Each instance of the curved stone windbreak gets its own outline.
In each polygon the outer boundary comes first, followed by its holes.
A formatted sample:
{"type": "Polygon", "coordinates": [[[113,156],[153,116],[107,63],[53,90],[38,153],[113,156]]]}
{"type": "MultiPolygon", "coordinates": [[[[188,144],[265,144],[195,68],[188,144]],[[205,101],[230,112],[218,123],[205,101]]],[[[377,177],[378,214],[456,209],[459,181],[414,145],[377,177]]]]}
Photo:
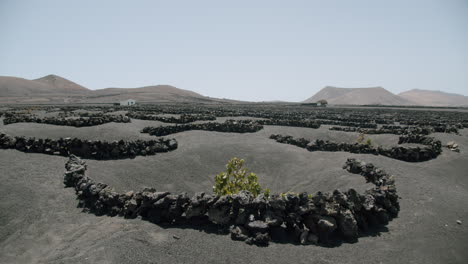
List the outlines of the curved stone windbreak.
{"type": "Polygon", "coordinates": [[[401,124],[417,126],[428,126],[430,127],[435,131],[433,132],[450,133],[458,134],[458,129],[466,128],[467,127],[467,123],[453,123],[436,121],[420,120],[401,120],[400,122],[401,124]]]}
{"type": "Polygon", "coordinates": [[[147,133],[154,136],[164,136],[185,131],[194,130],[200,130],[221,132],[242,133],[251,133],[256,132],[262,129],[264,127],[255,121],[247,120],[228,120],[223,123],[216,123],[212,122],[199,124],[186,124],[171,126],[150,127],[146,127],[142,129],[141,133],[147,133]]]}
{"type": "Polygon", "coordinates": [[[441,148],[441,142],[432,137],[429,137],[425,135],[417,134],[406,134],[408,135],[403,135],[399,137],[399,139],[398,144],[409,143],[421,144],[431,146],[435,145],[435,148],[441,148]]]}
{"type": "Polygon", "coordinates": [[[320,128],[321,124],[315,121],[305,120],[292,120],[270,119],[266,119],[264,120],[256,120],[256,122],[262,125],[284,126],[297,127],[301,127],[312,128],[316,129],[320,128]]]}
{"type": "Polygon", "coordinates": [[[42,118],[34,116],[26,115],[11,115],[6,117],[3,121],[4,125],[23,122],[32,123],[39,123],[55,125],[63,126],[86,127],[100,125],[107,123],[113,122],[120,123],[130,123],[131,119],[129,117],[121,115],[108,115],[92,116],[85,118],[68,118],[48,117],[42,118]]]}
{"type": "Polygon", "coordinates": [[[216,120],[216,116],[212,115],[200,114],[181,114],[180,117],[174,117],[160,116],[153,114],[155,113],[128,112],[127,115],[129,117],[142,120],[148,120],[159,121],[167,123],[171,123],[184,124],[193,122],[198,121],[211,121],[216,120]]]}
{"type": "Polygon", "coordinates": [[[140,140],[134,141],[126,141],[122,140],[118,141],[108,142],[96,140],[86,140],[75,138],[61,138],[57,140],[53,139],[42,139],[19,137],[13,137],[0,132],[0,148],[5,149],[14,149],[25,152],[34,153],[40,153],[52,155],[68,156],[72,154],[85,158],[102,160],[103,159],[115,159],[130,158],[138,156],[154,155],[159,152],[166,152],[174,150],[178,147],[176,139],[163,139],[144,141],[140,140]]]}
{"type": "Polygon", "coordinates": [[[429,135],[432,131],[432,130],[428,128],[412,127],[390,126],[382,126],[381,128],[375,129],[369,129],[357,127],[332,127],[328,130],[337,131],[350,132],[354,132],[366,134],[394,134],[399,135],[408,134],[412,133],[417,134],[429,135]]]}
{"type": "Polygon", "coordinates": [[[315,121],[320,123],[321,124],[326,125],[330,125],[345,126],[350,127],[369,128],[377,128],[377,124],[376,123],[364,122],[353,122],[347,121],[327,120],[317,120],[315,121]]]}
{"type": "Polygon", "coordinates": [[[400,109],[393,107],[374,107],[370,108],[362,107],[358,108],[354,107],[340,108],[326,107],[312,107],[296,104],[264,104],[260,103],[254,104],[208,104],[204,105],[194,104],[169,104],[165,103],[163,104],[143,104],[129,107],[119,106],[59,106],[10,106],[8,112],[17,112],[29,113],[36,110],[41,110],[57,112],[58,111],[65,111],[86,110],[96,112],[112,112],[118,110],[122,110],[141,113],[148,113],[167,114],[210,115],[218,117],[233,117],[237,116],[284,120],[304,120],[319,121],[324,125],[345,125],[355,127],[362,127],[366,124],[372,124],[373,127],[375,124],[402,125],[412,125],[422,127],[431,126],[438,132],[456,131],[453,128],[460,129],[468,127],[468,113],[460,111],[453,107],[451,111],[440,111],[435,108],[430,111],[411,107],[413,109],[400,109]]]}
{"type": "Polygon", "coordinates": [[[459,128],[463,128],[463,125],[460,126],[462,127],[458,127],[453,125],[447,124],[442,124],[444,125],[432,126],[432,127],[435,132],[446,133],[460,134],[459,133],[459,128]]]}
{"type": "Polygon", "coordinates": [[[302,138],[297,139],[290,136],[285,136],[277,134],[274,134],[269,137],[280,143],[289,144],[304,148],[310,151],[342,151],[354,153],[381,155],[400,160],[410,162],[421,162],[436,158],[442,151],[441,142],[433,138],[420,135],[413,135],[401,136],[400,139],[399,144],[406,143],[415,143],[428,145],[424,147],[414,147],[410,146],[406,147],[400,146],[396,146],[389,148],[385,148],[380,146],[376,147],[371,145],[355,143],[354,144],[346,143],[339,143],[321,140],[319,139],[312,141],[302,138]]]}
{"type": "MultiPolygon", "coordinates": [[[[313,114],[309,112],[286,110],[288,111],[271,111],[271,109],[257,109],[254,111],[246,109],[228,109],[224,107],[217,109],[186,109],[182,109],[179,107],[175,109],[160,108],[158,112],[162,112],[170,114],[185,114],[196,115],[197,112],[202,115],[221,117],[228,117],[241,116],[267,119],[265,120],[257,120],[260,122],[265,122],[264,125],[286,125],[290,122],[289,126],[305,127],[314,128],[318,128],[320,124],[329,125],[337,125],[357,127],[368,128],[376,128],[377,126],[373,119],[355,116],[352,117],[335,116],[327,111],[327,114],[313,114]]],[[[137,116],[148,115],[151,111],[140,109],[132,111],[135,115],[131,114],[133,118],[137,118],[137,116]]],[[[156,120],[151,117],[147,117],[151,120],[156,120]]],[[[320,112],[324,111],[322,108],[320,112]]]]}
{"type": "Polygon", "coordinates": [[[74,187],[81,208],[97,215],[123,216],[130,219],[140,216],[145,220],[158,224],[182,224],[186,226],[215,225],[225,229],[229,228],[232,239],[245,241],[250,244],[266,245],[272,240],[281,240],[284,236],[293,238],[292,243],[301,243],[326,244],[333,240],[355,240],[367,231],[369,227],[386,225],[391,218],[398,216],[399,204],[393,177],[372,165],[349,158],[343,168],[352,173],[363,175],[367,182],[373,183],[375,187],[360,195],[353,189],[343,192],[336,190],[331,193],[318,192],[312,196],[305,193],[296,194],[290,193],[269,196],[261,195],[254,197],[245,190],[237,194],[224,196],[216,196],[204,193],[197,193],[191,198],[186,193],[174,194],[167,192],[158,192],[153,188],[147,188],[139,192],[118,193],[108,185],[96,182],[85,174],[87,169],[84,161],[72,155],[65,166],[64,183],[66,187],[74,187]]]}
{"type": "Polygon", "coordinates": [[[96,117],[110,116],[106,113],[112,112],[108,110],[107,111],[103,110],[105,111],[97,112],[83,112],[67,111],[59,112],[57,113],[57,117],[61,118],[76,117],[84,117],[88,118],[91,117],[98,118],[96,117]]]}

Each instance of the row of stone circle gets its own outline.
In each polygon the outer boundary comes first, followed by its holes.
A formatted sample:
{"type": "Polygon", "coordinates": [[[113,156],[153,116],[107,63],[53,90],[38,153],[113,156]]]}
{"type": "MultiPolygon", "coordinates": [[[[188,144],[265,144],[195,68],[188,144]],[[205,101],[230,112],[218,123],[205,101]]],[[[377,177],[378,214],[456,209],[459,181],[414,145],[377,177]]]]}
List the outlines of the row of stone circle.
{"type": "Polygon", "coordinates": [[[365,134],[393,134],[400,135],[413,133],[411,134],[419,134],[428,135],[435,131],[428,127],[411,127],[393,126],[385,125],[377,129],[370,129],[355,127],[330,127],[329,130],[336,131],[351,132],[355,132],[365,134]]]}
{"type": "MultiPolygon", "coordinates": [[[[169,123],[184,124],[199,121],[215,120],[217,118],[213,115],[193,114],[189,115],[183,114],[179,117],[171,117],[152,115],[135,112],[128,112],[126,116],[118,115],[91,115],[85,119],[83,117],[75,119],[60,117],[49,117],[41,118],[33,115],[15,114],[7,114],[3,121],[5,125],[16,123],[25,122],[41,123],[48,124],[79,127],[99,125],[112,122],[126,123],[131,122],[131,118],[143,120],[148,120],[159,121],[169,123]]],[[[258,124],[268,125],[289,126],[315,128],[319,128],[321,124],[333,125],[352,126],[364,128],[376,128],[376,124],[351,122],[330,120],[312,120],[280,119],[272,118],[274,119],[257,120],[258,124]]]]}
{"type": "Polygon", "coordinates": [[[167,192],[158,192],[153,188],[146,188],[139,192],[118,193],[108,185],[96,182],[85,174],[87,169],[85,162],[72,154],[66,164],[66,171],[64,175],[64,185],[75,189],[80,208],[97,215],[122,216],[128,218],[140,217],[145,220],[158,224],[166,224],[192,226],[215,225],[225,230],[229,227],[232,239],[245,241],[250,244],[266,245],[271,241],[286,237],[293,238],[292,243],[327,243],[331,240],[355,240],[371,226],[385,225],[398,214],[400,208],[393,177],[372,165],[349,158],[343,168],[352,173],[363,175],[367,182],[373,183],[375,187],[360,194],[353,189],[343,192],[336,190],[332,193],[319,192],[312,196],[306,193],[296,194],[290,193],[266,196],[262,194],[256,197],[245,190],[233,195],[219,196],[203,193],[197,193],[191,198],[186,193],[174,194],[167,192]]]}
{"type": "MultiPolygon", "coordinates": [[[[185,124],[202,120],[215,120],[217,116],[206,114],[183,114],[178,117],[169,117],[131,111],[126,114],[126,116],[120,115],[108,115],[97,113],[79,113],[84,116],[88,115],[89,117],[75,119],[60,117],[50,117],[42,118],[32,115],[6,113],[3,121],[5,125],[22,122],[31,122],[57,125],[82,127],[99,125],[112,122],[125,123],[131,122],[131,118],[146,120],[153,120],[170,123],[181,124],[185,124]]],[[[291,126],[298,127],[319,128],[321,124],[326,125],[337,125],[345,127],[333,127],[329,130],[334,130],[348,132],[357,132],[367,134],[405,134],[417,130],[423,134],[427,134],[431,132],[458,133],[458,127],[453,125],[435,123],[430,126],[422,127],[395,126],[393,125],[378,128],[376,123],[357,122],[355,118],[350,121],[346,121],[342,118],[336,118],[336,120],[329,120],[307,119],[302,120],[294,119],[279,119],[274,117],[270,119],[256,120],[257,124],[266,125],[291,126]]]]}
{"type": "Polygon", "coordinates": [[[107,123],[113,122],[120,123],[129,123],[132,121],[129,117],[122,115],[109,115],[95,116],[84,118],[83,117],[77,118],[67,118],[49,117],[41,118],[36,116],[28,115],[11,115],[4,118],[3,121],[4,125],[23,122],[48,124],[64,126],[85,127],[100,125],[107,123]]]}
{"type": "MultiPolygon", "coordinates": [[[[346,121],[324,120],[313,120],[307,119],[301,120],[295,119],[277,118],[274,117],[261,120],[254,120],[258,123],[264,125],[289,126],[300,127],[315,128],[319,128],[321,124],[334,125],[350,126],[354,126],[366,128],[375,128],[377,124],[361,123],[346,121]]],[[[183,124],[198,121],[215,120],[217,116],[213,115],[199,114],[194,114],[190,115],[182,114],[179,118],[171,117],[158,116],[153,114],[133,112],[130,112],[126,115],[132,118],[146,120],[154,120],[171,123],[176,123],[183,124]]],[[[250,117],[258,117],[255,115],[250,115],[250,117]]]]}
{"type": "Polygon", "coordinates": [[[358,127],[332,127],[328,129],[334,131],[352,132],[356,132],[366,134],[394,134],[398,135],[407,134],[422,134],[427,135],[434,132],[451,133],[458,134],[458,129],[454,126],[428,126],[424,127],[408,126],[403,126],[385,125],[381,127],[376,129],[370,129],[358,127]]]}
{"type": "Polygon", "coordinates": [[[460,129],[464,127],[468,127],[468,119],[466,119],[466,114],[459,112],[449,112],[414,111],[391,109],[353,109],[352,113],[347,109],[331,108],[333,109],[315,108],[306,108],[299,106],[286,106],[283,108],[277,105],[269,108],[264,106],[257,106],[226,105],[221,108],[217,107],[211,108],[195,106],[162,106],[153,106],[132,107],[132,111],[137,111],[144,114],[157,114],[161,113],[176,114],[191,114],[196,113],[218,117],[238,116],[285,120],[311,120],[328,125],[344,125],[356,127],[363,127],[363,125],[370,124],[368,128],[375,128],[375,124],[393,124],[398,121],[402,125],[429,126],[442,132],[451,128],[460,129]],[[329,121],[339,121],[334,123],[329,121]],[[387,114],[391,111],[391,115],[387,114]]]}
{"type": "Polygon", "coordinates": [[[245,133],[251,133],[256,132],[264,128],[258,123],[254,121],[246,120],[228,120],[223,123],[218,123],[212,122],[196,124],[186,124],[171,126],[146,127],[141,130],[141,133],[147,133],[154,136],[164,136],[185,131],[194,130],[200,130],[222,132],[245,133]]]}
{"type": "Polygon", "coordinates": [[[274,134],[269,137],[280,143],[291,144],[312,151],[343,151],[353,153],[363,153],[368,154],[381,155],[400,160],[410,162],[421,162],[436,158],[442,151],[442,143],[438,140],[424,135],[414,134],[403,135],[399,137],[399,141],[398,144],[407,143],[414,143],[426,145],[425,147],[412,147],[394,146],[390,148],[385,148],[380,146],[376,147],[366,144],[362,144],[356,143],[352,144],[348,143],[338,143],[316,139],[314,142],[303,138],[294,138],[291,136],[285,136],[277,134],[274,134]]]}
{"type": "Polygon", "coordinates": [[[123,140],[110,142],[95,140],[85,140],[76,138],[42,139],[19,137],[14,137],[0,132],[0,148],[5,149],[14,149],[25,152],[36,153],[41,153],[53,155],[68,156],[72,153],[83,158],[96,159],[112,159],[131,158],[140,155],[144,156],[149,155],[155,155],[156,153],[172,151],[178,148],[178,142],[174,139],[166,139],[162,138],[155,140],[141,141],[143,140],[131,141],[125,141],[123,140]]]}
{"type": "MultiPolygon", "coordinates": [[[[255,122],[250,120],[242,122],[229,120],[225,125],[212,125],[215,124],[222,124],[220,123],[212,123],[207,127],[201,125],[202,129],[198,129],[199,124],[188,124],[189,123],[202,120],[215,120],[217,117],[206,115],[182,115],[179,117],[174,117],[156,116],[139,114],[135,112],[129,112],[127,116],[117,115],[107,115],[91,116],[87,118],[80,118],[74,119],[59,117],[51,117],[41,118],[36,116],[26,115],[9,115],[3,119],[4,125],[23,122],[31,122],[57,125],[81,127],[99,125],[112,122],[123,123],[127,123],[131,122],[130,117],[135,119],[159,121],[163,122],[180,124],[187,124],[186,126],[179,126],[180,131],[179,132],[188,130],[208,130],[213,126],[213,131],[228,132],[221,128],[227,125],[243,126],[243,124],[251,123],[255,122]]],[[[258,124],[265,125],[292,126],[298,127],[319,128],[321,124],[314,121],[303,120],[280,120],[274,119],[272,120],[260,120],[254,121],[258,124]]],[[[161,128],[165,131],[171,128],[161,128]]],[[[239,131],[244,130],[241,127],[239,131]]],[[[249,132],[256,132],[254,131],[246,131],[249,132]]]]}
{"type": "Polygon", "coordinates": [[[171,126],[146,127],[141,130],[142,133],[148,133],[154,136],[164,136],[185,131],[194,130],[200,130],[221,132],[240,133],[253,133],[263,129],[263,125],[290,126],[313,128],[315,129],[321,127],[318,123],[309,121],[289,120],[228,120],[223,123],[212,122],[196,124],[186,124],[171,126]]]}
{"type": "Polygon", "coordinates": [[[193,122],[198,121],[209,121],[216,120],[216,117],[212,115],[196,114],[183,114],[178,117],[166,116],[164,116],[153,114],[140,113],[135,111],[131,111],[126,114],[128,117],[143,120],[161,121],[162,122],[169,123],[184,124],[193,122]]]}
{"type": "MultiPolygon", "coordinates": [[[[297,119],[277,118],[273,116],[262,120],[256,120],[259,124],[266,125],[288,126],[301,127],[315,128],[319,128],[321,124],[333,125],[354,126],[360,127],[375,128],[377,124],[372,124],[361,122],[344,121],[328,120],[315,120],[305,119],[301,120],[297,119]]],[[[159,116],[155,113],[147,112],[139,112],[133,111],[128,113],[127,112],[127,116],[137,119],[148,120],[154,120],[171,123],[176,123],[183,124],[192,122],[196,121],[211,120],[215,120],[217,115],[203,114],[193,114],[189,115],[185,114],[181,114],[180,118],[159,116]]],[[[251,114],[247,116],[254,117],[262,117],[265,115],[253,115],[251,114]]]]}
{"type": "MultiPolygon", "coordinates": [[[[301,112],[265,112],[264,110],[260,111],[233,111],[218,109],[215,111],[201,111],[197,114],[191,113],[190,115],[197,115],[205,118],[197,120],[214,120],[218,117],[239,116],[253,117],[266,119],[274,121],[277,120],[291,120],[312,122],[324,125],[332,125],[365,128],[371,128],[376,129],[378,124],[392,124],[396,121],[404,125],[427,126],[431,127],[436,132],[457,133],[459,128],[468,127],[468,122],[460,123],[441,122],[440,120],[435,121],[419,120],[413,120],[406,118],[398,118],[395,120],[392,118],[387,119],[381,118],[375,118],[375,111],[372,112],[372,118],[365,118],[361,116],[334,116],[332,112],[326,110],[326,114],[312,114],[301,112]]],[[[159,112],[138,109],[128,113],[127,115],[140,119],[156,120],[158,119],[153,119],[159,112]]],[[[174,114],[188,115],[186,111],[182,111],[179,109],[171,110],[165,108],[163,112],[174,114]]],[[[411,116],[416,115],[413,112],[411,116]]]]}
{"type": "MultiPolygon", "coordinates": [[[[240,116],[247,116],[270,119],[282,119],[313,120],[322,119],[348,122],[361,123],[393,124],[397,121],[401,125],[411,125],[422,126],[443,127],[454,126],[459,129],[468,127],[468,117],[466,113],[460,112],[430,111],[418,111],[398,109],[361,109],[331,108],[313,108],[300,106],[286,105],[224,105],[220,106],[175,104],[175,105],[166,104],[162,105],[144,105],[128,107],[113,107],[95,106],[79,107],[75,106],[49,107],[43,107],[33,106],[36,110],[41,109],[54,112],[58,110],[69,112],[85,108],[92,111],[111,112],[118,110],[137,112],[141,114],[153,115],[158,114],[194,114],[209,115],[217,117],[240,116]]],[[[27,112],[31,110],[31,106],[17,106],[7,112],[15,111],[22,109],[27,112]]],[[[0,115],[4,112],[0,110],[0,115]]]]}

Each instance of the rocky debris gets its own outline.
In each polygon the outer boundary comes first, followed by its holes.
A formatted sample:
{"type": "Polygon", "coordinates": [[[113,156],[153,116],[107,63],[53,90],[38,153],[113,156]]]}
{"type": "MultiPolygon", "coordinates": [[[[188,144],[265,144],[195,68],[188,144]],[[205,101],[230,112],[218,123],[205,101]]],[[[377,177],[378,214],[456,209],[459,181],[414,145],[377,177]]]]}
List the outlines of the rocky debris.
{"type": "Polygon", "coordinates": [[[460,225],[462,224],[462,221],[461,220],[457,220],[456,223],[460,225]]]}
{"type": "Polygon", "coordinates": [[[314,141],[310,141],[301,137],[297,139],[290,136],[285,136],[277,134],[274,134],[269,137],[280,143],[289,144],[304,148],[310,151],[343,151],[352,153],[356,153],[380,155],[386,156],[392,158],[409,162],[421,162],[436,158],[442,152],[441,142],[433,138],[422,135],[414,135],[412,134],[400,136],[399,144],[406,143],[417,143],[427,145],[426,147],[409,147],[397,146],[389,148],[377,147],[371,145],[355,143],[354,144],[346,143],[339,143],[317,139],[314,141]]]}
{"type": "Polygon", "coordinates": [[[269,233],[252,233],[254,234],[250,234],[249,238],[245,241],[248,244],[254,244],[260,246],[267,246],[269,243],[271,239],[269,233]]]}
{"type": "Polygon", "coordinates": [[[121,115],[97,115],[93,116],[76,118],[54,117],[49,117],[41,118],[36,116],[30,115],[10,115],[3,120],[4,125],[15,123],[25,122],[30,123],[39,123],[55,125],[63,126],[86,127],[99,125],[112,122],[119,123],[130,123],[131,121],[129,117],[121,115]]]}
{"type": "Polygon", "coordinates": [[[253,220],[255,221],[248,222],[246,226],[248,229],[250,231],[254,233],[260,232],[261,233],[265,233],[268,231],[269,227],[267,223],[263,221],[257,220],[253,220]]]}
{"type": "Polygon", "coordinates": [[[455,152],[460,152],[459,145],[453,141],[451,141],[447,143],[446,147],[451,150],[455,152]]]}
{"type": "Polygon", "coordinates": [[[313,225],[308,224],[310,225],[308,227],[312,230],[316,229],[317,228],[324,233],[328,234],[332,232],[337,229],[337,224],[335,218],[328,216],[319,216],[315,218],[318,220],[315,225],[313,221],[312,223],[313,225]]]}
{"type": "Polygon", "coordinates": [[[242,191],[234,195],[216,196],[198,192],[192,197],[188,197],[186,193],[174,194],[167,192],[159,192],[152,188],[146,188],[138,192],[118,193],[105,184],[96,182],[86,175],[86,163],[72,154],[65,166],[64,182],[65,186],[75,188],[80,207],[97,215],[121,216],[128,218],[134,218],[139,216],[143,219],[157,224],[211,225],[215,225],[222,229],[228,228],[232,239],[244,241],[249,244],[268,245],[273,236],[289,236],[294,243],[307,244],[327,244],[332,237],[348,240],[356,240],[369,226],[386,225],[399,211],[398,197],[392,176],[371,164],[348,158],[343,168],[349,172],[362,175],[368,181],[376,186],[361,195],[352,189],[345,192],[336,190],[331,193],[318,192],[311,196],[306,193],[295,194],[289,193],[279,195],[275,194],[267,197],[263,195],[255,197],[248,191],[242,191]]]}
{"type": "Polygon", "coordinates": [[[228,120],[223,123],[216,123],[212,122],[199,124],[187,124],[171,126],[149,127],[145,127],[140,133],[148,133],[154,136],[164,136],[185,131],[194,130],[200,130],[221,132],[242,133],[251,133],[256,132],[264,128],[258,123],[254,121],[246,120],[228,120]]]}
{"type": "Polygon", "coordinates": [[[245,228],[241,226],[231,226],[230,229],[231,238],[234,240],[246,241],[249,237],[249,233],[246,228],[245,228]]]}
{"type": "Polygon", "coordinates": [[[73,154],[83,158],[94,159],[116,159],[129,158],[137,156],[155,155],[157,153],[171,151],[177,149],[178,145],[176,139],[166,139],[162,138],[155,140],[141,141],[143,140],[131,141],[126,141],[122,140],[109,142],[97,140],[85,140],[76,138],[42,139],[19,137],[14,137],[0,132],[0,148],[5,149],[14,149],[25,152],[32,153],[42,153],[52,155],[68,156],[73,154]]]}

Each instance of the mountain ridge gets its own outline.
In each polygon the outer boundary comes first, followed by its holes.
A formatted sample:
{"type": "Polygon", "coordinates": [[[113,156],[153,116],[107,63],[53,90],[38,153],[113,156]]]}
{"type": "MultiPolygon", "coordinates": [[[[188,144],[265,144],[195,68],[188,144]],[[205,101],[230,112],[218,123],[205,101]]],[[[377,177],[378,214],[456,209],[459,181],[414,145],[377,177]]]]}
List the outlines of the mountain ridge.
{"type": "Polygon", "coordinates": [[[91,91],[91,90],[76,83],[64,78],[57,75],[51,74],[37,79],[31,80],[33,81],[40,82],[54,87],[60,90],[67,91],[91,91]]]}
{"type": "Polygon", "coordinates": [[[421,105],[440,106],[468,106],[468,96],[463,95],[454,93],[449,93],[441,91],[430,90],[416,89],[411,90],[400,93],[397,95],[408,100],[414,101],[421,105]]]}
{"type": "Polygon", "coordinates": [[[17,77],[7,76],[0,76],[0,103],[99,103],[113,103],[127,99],[134,99],[140,102],[181,102],[204,103],[224,103],[228,102],[232,103],[238,101],[225,99],[211,98],[192,91],[179,88],[169,85],[152,85],[134,88],[119,88],[113,87],[91,90],[67,79],[53,74],[51,74],[43,77],[31,80],[17,77]]]}
{"type": "Polygon", "coordinates": [[[326,86],[311,97],[303,101],[303,103],[312,103],[322,99],[327,100],[329,104],[344,105],[368,105],[372,104],[381,105],[411,105],[413,102],[395,95],[381,86],[360,88],[347,88],[330,86],[326,86]]]}
{"type": "MultiPolygon", "coordinates": [[[[172,102],[195,103],[246,103],[241,101],[208,97],[195,92],[168,85],[151,85],[133,88],[110,87],[101,89],[92,90],[58,75],[50,74],[43,77],[30,80],[12,76],[0,76],[0,103],[4,104],[25,103],[112,103],[127,99],[133,99],[145,103],[172,102]]],[[[357,88],[347,88],[331,86],[326,86],[315,94],[301,103],[314,103],[322,99],[327,100],[329,104],[336,105],[396,105],[407,106],[411,105],[420,106],[468,106],[468,96],[446,92],[416,89],[394,94],[380,86],[357,88]]]]}

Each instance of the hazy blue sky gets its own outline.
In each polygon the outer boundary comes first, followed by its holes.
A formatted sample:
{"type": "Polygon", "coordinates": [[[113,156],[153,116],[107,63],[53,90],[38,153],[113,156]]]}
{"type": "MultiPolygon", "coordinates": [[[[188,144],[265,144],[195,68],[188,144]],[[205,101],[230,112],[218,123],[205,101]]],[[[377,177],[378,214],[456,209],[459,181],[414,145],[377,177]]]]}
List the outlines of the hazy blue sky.
{"type": "Polygon", "coordinates": [[[346,1],[291,1],[252,1],[114,1],[36,1],[0,0],[0,75],[17,76],[31,79],[54,73],[92,89],[111,87],[136,87],[155,84],[169,84],[181,88],[195,91],[207,96],[258,101],[269,100],[301,101],[309,97],[326,85],[345,87],[382,86],[395,93],[414,88],[446,91],[468,95],[468,0],[346,1]]]}

